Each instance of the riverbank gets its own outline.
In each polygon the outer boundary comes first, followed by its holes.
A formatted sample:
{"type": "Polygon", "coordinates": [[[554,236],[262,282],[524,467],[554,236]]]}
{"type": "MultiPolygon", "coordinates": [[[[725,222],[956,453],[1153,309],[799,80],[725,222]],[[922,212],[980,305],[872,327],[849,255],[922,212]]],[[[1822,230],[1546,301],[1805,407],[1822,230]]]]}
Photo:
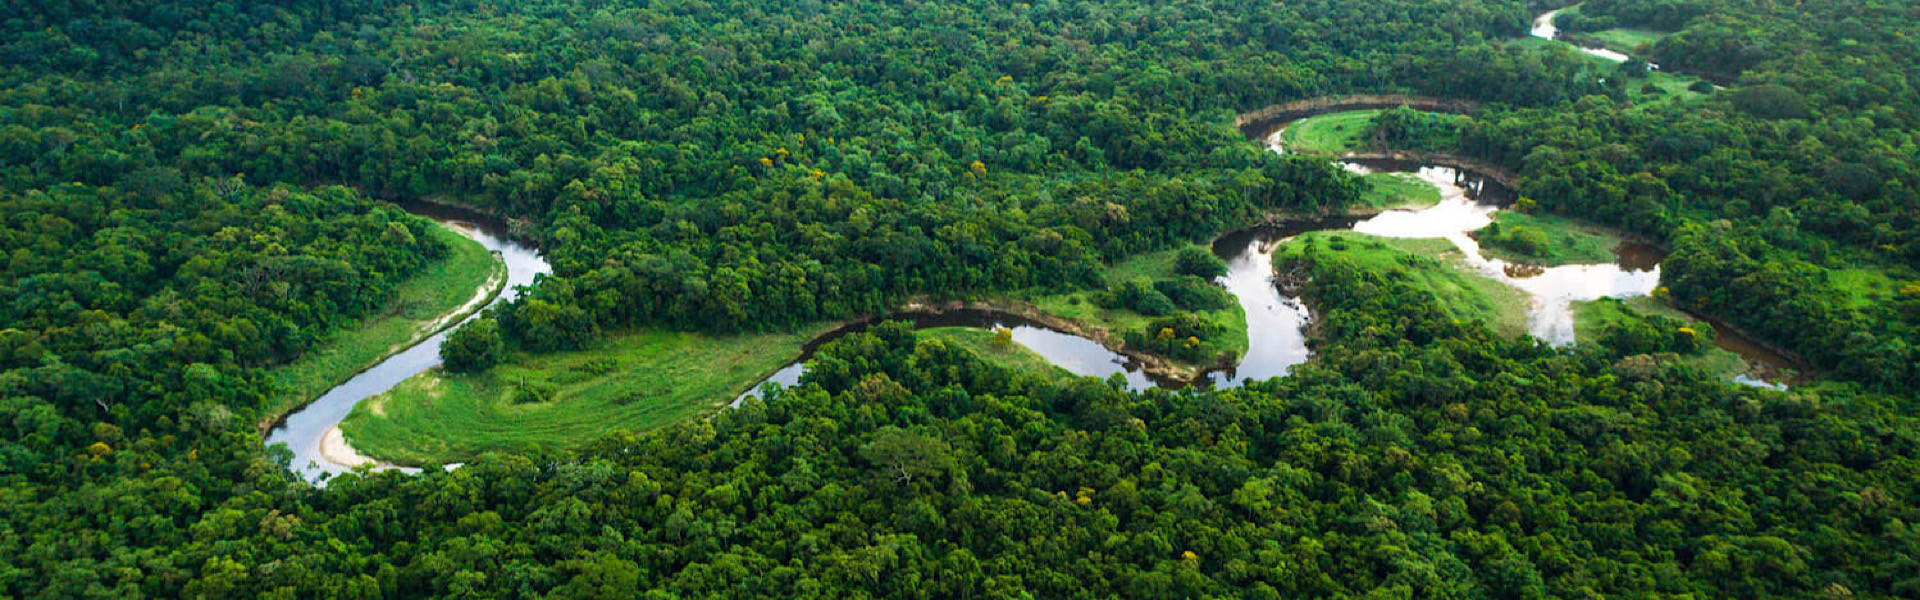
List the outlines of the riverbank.
{"type": "Polygon", "coordinates": [[[1276,249],[1275,265],[1292,260],[1345,260],[1354,268],[1377,272],[1409,282],[1432,295],[1449,315],[1458,320],[1483,322],[1497,333],[1510,337],[1526,334],[1529,328],[1529,312],[1532,302],[1525,292],[1483,275],[1467,262],[1460,249],[1445,238],[1397,238],[1379,237],[1351,231],[1320,231],[1303,234],[1295,241],[1276,249]]]}
{"type": "Polygon", "coordinates": [[[1327,96],[1303,99],[1272,105],[1241,113],[1235,117],[1234,125],[1244,132],[1253,131],[1272,132],[1276,125],[1318,115],[1351,111],[1388,109],[1402,106],[1432,112],[1464,114],[1477,110],[1482,104],[1477,101],[1455,98],[1443,98],[1398,94],[1351,94],[1340,96],[1327,96]]]}
{"type": "Polygon", "coordinates": [[[505,289],[507,280],[506,267],[482,244],[451,225],[436,223],[432,234],[448,245],[449,253],[397,288],[395,296],[379,313],[360,326],[347,329],[295,361],[269,371],[278,394],[270,398],[257,427],[263,435],[277,425],[288,414],[305,406],[332,388],[444,330],[487,305],[505,289]]]}
{"type": "Polygon", "coordinates": [[[792,333],[720,336],[646,329],[610,333],[583,350],[557,353],[514,353],[509,360],[481,374],[453,374],[436,367],[404,380],[390,390],[359,403],[339,425],[347,442],[359,453],[400,465],[416,466],[465,461],[486,452],[570,447],[617,430],[646,431],[716,410],[802,353],[803,347],[829,328],[820,326],[792,333]]]}
{"type": "Polygon", "coordinates": [[[1488,258],[1549,267],[1576,264],[1593,264],[1615,261],[1615,251],[1625,240],[1625,235],[1558,215],[1509,211],[1499,211],[1492,216],[1493,223],[1470,234],[1481,243],[1481,253],[1488,258]]]}

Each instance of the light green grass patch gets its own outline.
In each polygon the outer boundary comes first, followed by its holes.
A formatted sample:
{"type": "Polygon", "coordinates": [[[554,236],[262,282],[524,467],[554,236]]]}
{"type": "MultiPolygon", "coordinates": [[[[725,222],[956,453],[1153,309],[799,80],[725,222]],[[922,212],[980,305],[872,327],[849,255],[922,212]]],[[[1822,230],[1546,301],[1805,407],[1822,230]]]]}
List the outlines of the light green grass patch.
{"type": "Polygon", "coordinates": [[[1494,223],[1472,234],[1481,243],[1483,255],[1509,261],[1550,266],[1612,262],[1615,257],[1613,251],[1622,241],[1618,235],[1605,229],[1558,215],[1499,211],[1493,215],[1494,223]],[[1520,238],[1534,239],[1535,243],[1522,242],[1520,238]],[[1530,230],[1538,234],[1519,234],[1530,230]]]}
{"type": "Polygon", "coordinates": [[[966,348],[989,362],[1015,370],[1037,374],[1056,379],[1074,378],[1072,373],[1056,365],[1024,345],[1010,341],[1003,345],[995,341],[995,332],[986,329],[963,327],[943,327],[920,330],[918,336],[921,340],[932,339],[966,348]]]}
{"type": "Polygon", "coordinates": [[[1340,154],[1359,149],[1364,146],[1363,136],[1379,110],[1360,110],[1319,115],[1298,120],[1288,124],[1282,133],[1283,146],[1286,152],[1304,154],[1340,154]]]}
{"type": "Polygon", "coordinates": [[[1669,34],[1653,30],[1629,28],[1615,28],[1589,33],[1591,37],[1602,42],[1609,49],[1628,54],[1639,54],[1643,47],[1653,44],[1669,34]]]}
{"type": "Polygon", "coordinates": [[[1475,272],[1458,248],[1445,239],[1416,239],[1382,238],[1350,231],[1317,231],[1304,234],[1277,250],[1281,256],[1298,256],[1312,248],[1341,257],[1358,268],[1381,271],[1402,279],[1415,288],[1428,291],[1448,314],[1461,321],[1480,321],[1501,335],[1518,336],[1527,333],[1530,298],[1523,292],[1475,272]]]}
{"type": "Polygon", "coordinates": [[[1829,281],[1849,298],[1849,308],[1860,309],[1868,309],[1891,301],[1904,285],[1883,270],[1869,267],[1828,270],[1829,281]]]}
{"type": "Polygon", "coordinates": [[[830,326],[821,325],[803,332],[716,337],[686,332],[638,330],[608,335],[584,351],[532,354],[516,352],[508,362],[481,374],[456,375],[437,368],[414,376],[387,393],[362,401],[340,426],[349,442],[363,454],[403,464],[438,464],[469,460],[485,452],[571,447],[617,430],[644,431],[709,413],[800,355],[803,344],[830,326]]]}
{"type": "Polygon", "coordinates": [[[1365,175],[1361,178],[1367,182],[1368,190],[1362,194],[1359,204],[1352,208],[1353,212],[1368,213],[1393,209],[1416,209],[1430,207],[1438,203],[1441,198],[1440,190],[1432,184],[1410,174],[1393,172],[1379,172],[1365,175]]]}
{"type": "Polygon", "coordinates": [[[449,246],[449,254],[429,265],[419,274],[398,286],[394,299],[378,314],[358,327],[342,332],[295,361],[269,371],[276,393],[269,401],[265,414],[273,418],[308,402],[378,362],[436,333],[434,325],[456,324],[464,314],[444,319],[449,313],[465,306],[475,311],[486,302],[471,303],[482,292],[489,299],[505,286],[506,268],[485,247],[441,224],[431,228],[432,235],[449,246]]]}
{"type": "MultiPolygon", "coordinates": [[[[1697,330],[1712,327],[1650,296],[1640,296],[1624,300],[1612,298],[1572,303],[1576,340],[1580,343],[1591,343],[1598,339],[1606,328],[1634,314],[1657,314],[1681,320],[1697,330]]],[[[1713,377],[1728,381],[1749,370],[1749,366],[1738,354],[1716,347],[1709,347],[1699,354],[1680,357],[1680,363],[1713,377]]]]}

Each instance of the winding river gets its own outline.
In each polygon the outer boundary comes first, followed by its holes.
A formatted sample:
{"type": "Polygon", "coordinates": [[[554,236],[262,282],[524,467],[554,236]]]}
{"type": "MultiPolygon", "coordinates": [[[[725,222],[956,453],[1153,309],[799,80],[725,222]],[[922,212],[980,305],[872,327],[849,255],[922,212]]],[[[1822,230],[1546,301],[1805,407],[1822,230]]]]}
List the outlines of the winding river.
{"type": "MultiPolygon", "coordinates": [[[[1662,250],[1649,244],[1627,242],[1615,248],[1613,262],[1542,267],[1485,257],[1470,233],[1488,225],[1500,206],[1513,198],[1511,191],[1491,179],[1472,172],[1405,161],[1341,158],[1343,167],[1360,174],[1389,172],[1417,178],[1441,190],[1441,201],[1427,208],[1385,211],[1368,217],[1343,216],[1283,221],[1229,233],[1213,241],[1212,251],[1228,263],[1228,273],[1217,281],[1238,299],[1248,319],[1249,349],[1234,368],[1206,373],[1197,383],[1211,387],[1233,387],[1244,382],[1286,376],[1290,368],[1311,358],[1306,331],[1313,314],[1300,299],[1287,296],[1275,282],[1273,252],[1289,239],[1314,230],[1349,230],[1387,238],[1437,238],[1449,240],[1460,252],[1464,267],[1510,286],[1530,297],[1528,334],[1561,347],[1575,342],[1574,302],[1649,295],[1659,284],[1662,250]]],[[[1100,377],[1123,373],[1131,387],[1184,387],[1187,383],[1149,378],[1137,363],[1093,341],[1006,313],[973,310],[935,315],[907,313],[890,317],[912,321],[917,328],[958,326],[1013,329],[1014,339],[1076,375],[1100,377]]],[[[1764,374],[1784,373],[1790,361],[1722,327],[1716,344],[1741,356],[1764,374]]],[[[862,323],[828,333],[810,344],[802,356],[763,382],[797,386],[815,347],[867,326],[862,323]]],[[[1734,382],[1776,388],[1781,385],[1743,374],[1734,382]]],[[[1278,153],[1279,135],[1258,135],[1278,153]]],[[[759,386],[735,399],[734,406],[757,394],[759,386]]]]}
{"type": "MultiPolygon", "coordinates": [[[[1534,37],[1550,40],[1555,40],[1558,35],[1558,30],[1554,23],[1555,18],[1564,8],[1545,12],[1534,19],[1529,33],[1534,37]]],[[[1631,56],[1613,50],[1601,47],[1592,47],[1576,44],[1571,44],[1581,52],[1615,62],[1626,62],[1631,56]]],[[[1658,66],[1649,65],[1650,69],[1658,66]]]]}
{"type": "MultiPolygon", "coordinates": [[[[406,349],[389,357],[327,392],[309,404],[289,414],[270,431],[267,444],[285,443],[293,453],[292,468],[304,477],[317,483],[324,480],[324,476],[345,472],[360,464],[372,462],[379,468],[396,468],[358,455],[346,443],[337,426],[361,400],[383,393],[408,378],[440,364],[439,347],[450,331],[449,327],[406,349]]],[[[451,227],[492,251],[507,267],[506,289],[495,299],[495,303],[510,300],[519,293],[519,286],[530,285],[538,275],[550,272],[550,268],[537,249],[508,237],[503,223],[491,217],[469,210],[428,203],[402,203],[403,208],[451,227]]]]}
{"type": "MultiPolygon", "coordinates": [[[[1647,295],[1659,284],[1661,250],[1649,245],[1629,243],[1616,248],[1614,262],[1543,268],[1484,257],[1469,233],[1487,225],[1512,192],[1493,179],[1471,171],[1412,162],[1351,158],[1339,159],[1344,167],[1357,173],[1393,172],[1420,179],[1440,190],[1442,199],[1431,207],[1386,211],[1368,217],[1344,216],[1285,221],[1229,233],[1215,240],[1211,248],[1228,264],[1228,273],[1217,281],[1238,299],[1248,319],[1249,349],[1234,368],[1204,374],[1195,384],[1227,388],[1248,381],[1279,377],[1311,358],[1306,332],[1312,313],[1299,299],[1286,296],[1276,283],[1272,255],[1282,243],[1305,232],[1348,229],[1385,238],[1446,238],[1459,250],[1465,267],[1518,289],[1531,298],[1528,333],[1555,345],[1574,342],[1572,303],[1600,298],[1647,295]]],[[[397,468],[357,455],[346,443],[337,426],[359,401],[387,391],[405,379],[440,364],[438,348],[448,331],[443,331],[376,364],[288,416],[271,431],[268,444],[285,443],[294,453],[293,468],[313,482],[369,462],[380,468],[397,468]]],[[[1132,389],[1185,387],[1188,383],[1151,377],[1140,363],[1090,340],[1017,315],[993,310],[906,311],[886,318],[911,321],[917,328],[953,327],[1008,328],[1015,341],[1075,375],[1105,378],[1120,375],[1132,389]]],[[[479,213],[433,204],[405,204],[406,209],[450,226],[496,252],[508,269],[507,288],[494,302],[508,301],[550,268],[535,248],[509,239],[502,223],[479,213]]],[[[1741,374],[1736,383],[1777,388],[1794,363],[1723,326],[1716,344],[1747,359],[1765,379],[1741,374]]],[[[869,320],[836,329],[808,343],[801,356],[760,383],[797,386],[805,371],[805,363],[821,345],[870,326],[869,320]]],[[[1279,123],[1262,126],[1257,136],[1279,153],[1279,123]]],[[[759,393],[759,384],[733,401],[734,407],[759,393]]]]}

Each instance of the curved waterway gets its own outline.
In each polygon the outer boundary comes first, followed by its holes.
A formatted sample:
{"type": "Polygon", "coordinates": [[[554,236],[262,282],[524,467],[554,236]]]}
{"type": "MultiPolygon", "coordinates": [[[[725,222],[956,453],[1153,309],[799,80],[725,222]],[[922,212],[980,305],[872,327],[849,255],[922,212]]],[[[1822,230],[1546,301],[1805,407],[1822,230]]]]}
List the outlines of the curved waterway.
{"type": "MultiPolygon", "coordinates": [[[[1223,388],[1287,375],[1290,368],[1311,359],[1306,332],[1313,313],[1300,299],[1286,295],[1276,281],[1272,255],[1281,244],[1303,233],[1325,230],[1350,230],[1379,237],[1448,239],[1460,252],[1463,266],[1525,293],[1530,299],[1528,334],[1562,347],[1575,341],[1573,302],[1649,295],[1659,284],[1661,249],[1647,244],[1628,242],[1615,248],[1613,262],[1542,267],[1485,257],[1470,233],[1491,223],[1494,212],[1513,198],[1512,192],[1489,178],[1461,170],[1402,161],[1342,159],[1343,167],[1360,174],[1387,172],[1420,179],[1440,190],[1441,201],[1430,207],[1385,211],[1369,217],[1342,216],[1284,221],[1229,233],[1215,240],[1211,249],[1228,264],[1228,273],[1217,281],[1239,301],[1248,319],[1249,349],[1234,368],[1205,373],[1194,384],[1223,388]]],[[[937,314],[904,313],[887,318],[912,321],[917,328],[958,326],[1013,329],[1014,340],[1076,375],[1100,377],[1123,373],[1131,387],[1186,387],[1186,383],[1149,377],[1139,364],[1092,341],[1003,312],[971,310],[937,314]]],[[[1722,327],[1716,341],[1767,373],[1783,373],[1789,361],[1722,327]]],[[[862,322],[830,333],[810,343],[801,357],[762,382],[797,386],[814,348],[867,325],[862,322]]],[[[1771,387],[1778,386],[1743,374],[1736,382],[1771,387]]],[[[734,406],[757,394],[759,385],[734,400],[734,406]]],[[[1277,135],[1262,136],[1279,152],[1277,135]]]]}
{"type": "MultiPolygon", "coordinates": [[[[1090,339],[1052,329],[1038,322],[1005,312],[976,309],[957,309],[937,312],[909,312],[888,316],[889,320],[908,321],[917,329],[964,327],[985,329],[1006,328],[1012,332],[1013,341],[1039,354],[1054,364],[1076,375],[1103,378],[1121,375],[1132,390],[1163,386],[1178,387],[1178,382],[1154,377],[1146,372],[1139,362],[1112,351],[1090,339]]],[[[863,321],[836,329],[809,342],[800,357],[734,399],[730,406],[737,407],[749,398],[758,396],[761,386],[767,383],[777,383],[784,387],[797,386],[806,370],[805,363],[824,345],[847,335],[865,330],[877,321],[863,321]]]]}
{"type": "MultiPolygon", "coordinates": [[[[348,447],[337,426],[360,400],[383,393],[409,377],[441,364],[439,346],[453,328],[450,327],[386,359],[329,391],[311,403],[288,415],[272,429],[267,444],[285,443],[293,453],[292,467],[305,478],[317,482],[326,474],[339,474],[371,460],[359,456],[348,447]]],[[[509,300],[517,295],[519,286],[530,285],[538,275],[550,272],[550,267],[535,247],[509,238],[503,223],[486,215],[469,210],[427,203],[402,203],[406,210],[447,225],[483,245],[505,264],[507,271],[506,289],[496,298],[495,303],[509,300]]],[[[375,462],[380,469],[393,467],[375,462]]]]}
{"type": "MultiPolygon", "coordinates": [[[[1566,8],[1546,12],[1539,15],[1533,20],[1530,32],[1531,36],[1548,40],[1557,40],[1558,30],[1554,23],[1555,17],[1566,8]]],[[[1614,62],[1625,62],[1631,57],[1626,54],[1602,47],[1591,47],[1579,44],[1570,44],[1583,53],[1598,57],[1614,62]]],[[[1649,69],[1658,69],[1657,65],[1649,64],[1649,69]]]]}

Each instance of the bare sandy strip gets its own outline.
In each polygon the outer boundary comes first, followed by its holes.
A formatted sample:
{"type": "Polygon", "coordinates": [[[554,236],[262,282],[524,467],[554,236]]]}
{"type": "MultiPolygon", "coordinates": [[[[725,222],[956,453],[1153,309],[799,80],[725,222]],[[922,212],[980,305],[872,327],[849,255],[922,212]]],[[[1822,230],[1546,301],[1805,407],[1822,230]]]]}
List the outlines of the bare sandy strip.
{"type": "Polygon", "coordinates": [[[327,430],[321,440],[319,450],[320,457],[334,465],[346,468],[350,468],[365,464],[373,464],[380,467],[388,467],[393,466],[358,453],[348,444],[341,429],[336,425],[327,430]]]}

